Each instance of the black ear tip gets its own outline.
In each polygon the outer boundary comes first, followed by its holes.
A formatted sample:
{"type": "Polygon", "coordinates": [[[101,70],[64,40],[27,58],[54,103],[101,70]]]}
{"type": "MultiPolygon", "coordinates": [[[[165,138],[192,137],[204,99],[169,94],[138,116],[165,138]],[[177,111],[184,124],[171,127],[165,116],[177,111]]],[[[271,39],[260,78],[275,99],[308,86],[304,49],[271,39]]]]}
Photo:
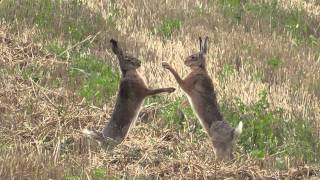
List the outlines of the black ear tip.
{"type": "Polygon", "coordinates": [[[110,43],[115,44],[117,44],[117,41],[115,39],[111,38],[110,41],[110,43]]]}

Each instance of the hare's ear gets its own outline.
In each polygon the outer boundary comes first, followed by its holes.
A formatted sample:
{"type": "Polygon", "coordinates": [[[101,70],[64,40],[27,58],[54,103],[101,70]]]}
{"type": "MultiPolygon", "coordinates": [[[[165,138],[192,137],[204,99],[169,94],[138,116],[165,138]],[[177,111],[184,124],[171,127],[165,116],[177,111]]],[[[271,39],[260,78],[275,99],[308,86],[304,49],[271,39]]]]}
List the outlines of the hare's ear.
{"type": "Polygon", "coordinates": [[[206,54],[208,51],[208,38],[209,40],[208,36],[206,36],[202,45],[202,53],[206,54]]]}
{"type": "Polygon", "coordinates": [[[122,51],[120,47],[118,46],[118,42],[114,39],[110,39],[111,47],[111,48],[114,53],[115,54],[119,56],[123,55],[122,54],[122,51]]]}
{"type": "Polygon", "coordinates": [[[199,42],[200,48],[200,52],[202,52],[202,46],[203,46],[202,42],[202,38],[200,36],[199,38],[199,42]]]}

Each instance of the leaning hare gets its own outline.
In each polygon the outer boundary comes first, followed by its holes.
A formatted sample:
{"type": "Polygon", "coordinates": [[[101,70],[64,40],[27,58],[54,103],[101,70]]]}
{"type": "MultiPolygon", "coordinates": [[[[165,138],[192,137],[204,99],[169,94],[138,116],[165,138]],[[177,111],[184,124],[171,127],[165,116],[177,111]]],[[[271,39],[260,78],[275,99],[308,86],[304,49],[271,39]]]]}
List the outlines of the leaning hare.
{"type": "Polygon", "coordinates": [[[208,36],[203,41],[200,36],[200,51],[197,53],[187,57],[183,64],[191,68],[191,73],[183,80],[174,69],[167,63],[163,62],[163,67],[169,70],[173,75],[179,85],[187,96],[190,104],[197,117],[200,121],[203,127],[207,133],[213,145],[214,151],[218,160],[222,160],[227,161],[233,159],[233,147],[234,141],[240,134],[242,130],[242,122],[235,128],[230,127],[226,121],[224,121],[223,117],[219,109],[216,96],[211,78],[210,78],[206,69],[206,56],[208,49],[208,36]]]}
{"type": "Polygon", "coordinates": [[[119,61],[120,67],[122,73],[122,77],[116,102],[111,118],[110,122],[105,126],[102,132],[92,131],[85,129],[83,133],[98,140],[103,143],[107,142],[109,139],[117,144],[123,141],[126,137],[130,129],[136,120],[142,106],[144,99],[148,96],[154,95],[165,92],[170,93],[174,92],[176,89],[172,88],[149,89],[146,85],[143,80],[138,73],[137,70],[141,65],[141,62],[137,58],[130,56],[126,55],[123,51],[119,46],[117,40],[111,39],[110,41],[113,53],[116,55],[119,61]]]}

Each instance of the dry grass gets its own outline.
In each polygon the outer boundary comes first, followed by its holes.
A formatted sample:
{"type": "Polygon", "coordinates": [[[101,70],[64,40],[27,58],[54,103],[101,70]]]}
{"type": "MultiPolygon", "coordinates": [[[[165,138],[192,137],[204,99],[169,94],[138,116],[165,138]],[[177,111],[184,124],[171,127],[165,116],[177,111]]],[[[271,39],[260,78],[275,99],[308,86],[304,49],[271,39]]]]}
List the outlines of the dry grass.
{"type": "MultiPolygon", "coordinates": [[[[73,176],[83,179],[94,179],[100,176],[94,175],[98,168],[102,168],[110,179],[142,178],[151,179],[163,178],[184,179],[273,179],[297,179],[315,176],[320,177],[319,164],[306,164],[298,159],[284,157],[284,162],[279,163],[278,159],[271,156],[261,160],[255,159],[244,152],[240,145],[236,152],[236,160],[227,164],[215,163],[212,147],[206,138],[199,138],[192,133],[167,127],[164,119],[154,113],[164,106],[156,103],[144,108],[143,112],[151,112],[146,123],[139,120],[124,142],[111,151],[104,151],[96,144],[81,135],[80,130],[85,127],[95,127],[102,128],[111,114],[116,97],[112,97],[102,105],[88,104],[76,91],[76,87],[69,87],[68,67],[70,63],[48,52],[44,47],[48,40],[39,44],[32,42],[39,30],[35,27],[20,30],[14,33],[10,30],[11,24],[4,22],[0,29],[0,134],[0,175],[5,179],[60,179],[73,176]],[[38,73],[39,80],[24,75],[25,70],[29,68],[38,73]],[[55,79],[60,79],[62,84],[56,87],[51,84],[55,79]]],[[[105,33],[103,29],[92,44],[90,51],[98,57],[103,57],[113,68],[117,68],[116,61],[108,48],[107,39],[115,35],[130,53],[140,58],[144,64],[139,71],[151,87],[173,86],[178,88],[177,92],[165,98],[170,100],[183,95],[173,78],[160,66],[161,61],[167,61],[175,67],[179,74],[185,75],[190,71],[182,65],[184,58],[197,50],[197,37],[206,35],[210,37],[210,46],[208,58],[208,70],[213,80],[220,101],[224,100],[231,101],[237,97],[247,105],[257,101],[262,90],[267,89],[271,109],[278,107],[284,108],[283,120],[308,119],[314,128],[316,137],[320,138],[320,101],[320,75],[319,46],[297,45],[293,35],[279,28],[272,30],[264,29],[269,23],[254,21],[250,26],[251,30],[247,32],[246,23],[233,24],[231,20],[223,16],[217,3],[210,1],[146,1],[129,1],[106,2],[94,0],[87,0],[92,12],[100,12],[105,19],[116,9],[116,22],[105,33]],[[173,33],[172,39],[166,40],[160,36],[149,34],[161,24],[164,15],[180,19],[183,25],[179,31],[173,33]],[[274,56],[282,60],[280,68],[272,69],[267,65],[267,61],[274,56]],[[226,65],[236,69],[233,73],[222,78],[226,65]],[[199,15],[198,7],[203,9],[203,14],[199,15]]],[[[299,7],[307,8],[307,13],[318,18],[316,1],[310,1],[314,8],[299,5],[303,1],[289,1],[298,2],[299,7]]],[[[281,0],[281,6],[291,9],[292,5],[281,0]]],[[[59,42],[63,43],[63,37],[59,37],[59,42]]]]}

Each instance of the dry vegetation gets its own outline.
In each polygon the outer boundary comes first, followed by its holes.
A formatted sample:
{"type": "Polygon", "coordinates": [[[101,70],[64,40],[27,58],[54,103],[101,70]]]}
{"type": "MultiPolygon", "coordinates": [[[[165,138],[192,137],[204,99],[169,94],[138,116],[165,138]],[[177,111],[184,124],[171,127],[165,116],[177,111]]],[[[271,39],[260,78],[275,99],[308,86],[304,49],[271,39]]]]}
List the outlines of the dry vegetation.
{"type": "Polygon", "coordinates": [[[75,0],[65,1],[38,0],[18,1],[2,0],[0,4],[0,153],[0,177],[7,179],[154,179],[162,178],[187,179],[256,179],[265,178],[294,179],[320,177],[320,131],[320,27],[319,4],[316,0],[267,1],[257,0],[242,2],[236,0],[178,1],[155,0],[151,1],[121,1],[75,0]],[[147,99],[139,119],[126,140],[114,149],[107,152],[81,135],[80,130],[86,127],[97,127],[101,129],[111,115],[119,80],[117,60],[112,54],[107,41],[114,36],[126,47],[127,51],[143,60],[140,72],[150,87],[174,86],[178,88],[173,78],[159,65],[165,60],[174,66],[180,74],[187,75],[188,69],[182,65],[184,58],[197,50],[197,37],[206,35],[210,38],[208,61],[208,70],[213,80],[221,108],[227,121],[235,126],[241,119],[244,123],[244,132],[237,145],[235,161],[224,164],[215,162],[212,148],[198,122],[193,115],[180,89],[168,96],[155,97],[147,99]]]}

